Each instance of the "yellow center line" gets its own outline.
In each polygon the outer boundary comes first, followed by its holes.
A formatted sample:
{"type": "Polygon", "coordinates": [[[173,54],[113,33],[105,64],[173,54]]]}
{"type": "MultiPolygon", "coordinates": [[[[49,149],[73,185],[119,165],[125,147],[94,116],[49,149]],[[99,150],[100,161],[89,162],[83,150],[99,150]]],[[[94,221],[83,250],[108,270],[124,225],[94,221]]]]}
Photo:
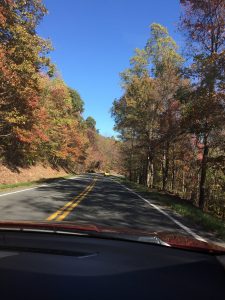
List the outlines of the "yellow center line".
{"type": "Polygon", "coordinates": [[[76,202],[75,202],[65,210],[63,214],[60,215],[57,219],[57,221],[61,221],[67,217],[72,211],[75,207],[79,205],[82,200],[89,194],[95,185],[97,178],[95,181],[82,196],[81,194],[80,197],[79,196],[76,202]]]}
{"type": "Polygon", "coordinates": [[[78,195],[68,202],[62,207],[54,213],[47,218],[46,220],[50,221],[56,219],[54,220],[60,221],[64,219],[82,200],[93,188],[97,180],[97,178],[95,178],[91,184],[86,187],[84,191],[83,191],[78,195]],[[75,201],[78,200],[77,202],[75,201]]]}

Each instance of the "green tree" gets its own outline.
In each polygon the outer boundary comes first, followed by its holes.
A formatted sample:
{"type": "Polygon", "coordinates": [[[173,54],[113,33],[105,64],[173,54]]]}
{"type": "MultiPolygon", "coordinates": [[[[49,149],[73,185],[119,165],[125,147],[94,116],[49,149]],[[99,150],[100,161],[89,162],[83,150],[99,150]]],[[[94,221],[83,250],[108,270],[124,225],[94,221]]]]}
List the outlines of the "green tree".
{"type": "Polygon", "coordinates": [[[135,54],[130,60],[130,68],[125,69],[124,71],[120,73],[120,74],[122,81],[122,85],[125,89],[127,84],[131,83],[134,77],[140,78],[148,76],[148,55],[145,49],[141,49],[137,48],[135,50],[135,54]]]}
{"type": "Polygon", "coordinates": [[[125,92],[123,96],[113,104],[112,113],[116,123],[116,128],[121,134],[127,148],[127,152],[124,148],[130,179],[137,180],[145,185],[154,186],[154,160],[157,147],[160,143],[160,148],[163,149],[163,188],[166,189],[169,163],[169,141],[172,130],[175,127],[172,121],[172,113],[171,106],[178,88],[180,81],[180,76],[179,72],[183,60],[177,52],[177,46],[171,37],[170,37],[166,28],[159,24],[151,24],[151,35],[144,50],[136,49],[135,54],[130,61],[130,67],[121,73],[122,83],[125,92]],[[167,117],[167,122],[160,122],[167,117]],[[152,72],[153,78],[149,78],[152,72]]]}
{"type": "Polygon", "coordinates": [[[79,93],[76,90],[69,88],[70,96],[72,100],[73,107],[75,111],[81,114],[84,112],[84,102],[81,97],[79,93]]]}
{"type": "Polygon", "coordinates": [[[146,44],[146,52],[148,53],[150,64],[151,62],[153,76],[156,78],[156,87],[159,101],[161,104],[161,111],[163,122],[161,122],[162,128],[160,132],[160,143],[163,154],[162,163],[162,187],[165,191],[167,187],[169,167],[169,161],[170,145],[176,133],[174,131],[176,127],[172,121],[171,107],[173,102],[175,101],[175,96],[181,82],[180,70],[184,59],[178,54],[178,47],[175,42],[169,34],[166,28],[159,24],[153,23],[151,26],[151,34],[146,44]]]}
{"type": "Polygon", "coordinates": [[[94,118],[90,116],[88,118],[87,116],[86,123],[87,127],[94,130],[96,129],[96,122],[94,118]]]}

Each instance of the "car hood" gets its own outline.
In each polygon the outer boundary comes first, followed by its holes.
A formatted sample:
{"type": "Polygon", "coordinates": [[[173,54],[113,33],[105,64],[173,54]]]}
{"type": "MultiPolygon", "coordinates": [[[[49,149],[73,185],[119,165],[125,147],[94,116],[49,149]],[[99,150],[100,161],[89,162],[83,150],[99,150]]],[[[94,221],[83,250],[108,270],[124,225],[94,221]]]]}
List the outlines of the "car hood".
{"type": "Polygon", "coordinates": [[[41,232],[46,231],[56,233],[79,233],[91,235],[96,237],[100,237],[115,238],[135,241],[142,242],[154,242],[158,244],[164,245],[177,248],[203,252],[214,253],[225,253],[225,247],[220,246],[215,244],[197,240],[186,235],[177,234],[175,233],[158,231],[154,232],[149,231],[130,228],[122,228],[106,226],[106,227],[101,226],[97,225],[87,224],[77,224],[73,222],[59,222],[27,221],[0,221],[0,230],[4,230],[35,231],[41,232]]]}

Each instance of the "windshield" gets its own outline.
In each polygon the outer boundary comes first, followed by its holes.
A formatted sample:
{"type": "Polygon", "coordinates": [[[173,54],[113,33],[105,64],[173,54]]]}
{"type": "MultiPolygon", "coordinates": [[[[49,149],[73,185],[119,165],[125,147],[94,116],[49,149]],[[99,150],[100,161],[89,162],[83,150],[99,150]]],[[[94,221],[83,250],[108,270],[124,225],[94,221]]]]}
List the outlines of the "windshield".
{"type": "Polygon", "coordinates": [[[54,1],[48,0],[1,0],[0,5],[0,212],[0,224],[11,221],[23,228],[22,221],[51,224],[72,224],[84,229],[138,236],[147,235],[164,240],[164,244],[190,246],[188,239],[225,246],[225,126],[225,105],[224,98],[225,76],[225,30],[225,2],[221,0],[198,1],[190,0],[157,1],[101,0],[54,1]]]}

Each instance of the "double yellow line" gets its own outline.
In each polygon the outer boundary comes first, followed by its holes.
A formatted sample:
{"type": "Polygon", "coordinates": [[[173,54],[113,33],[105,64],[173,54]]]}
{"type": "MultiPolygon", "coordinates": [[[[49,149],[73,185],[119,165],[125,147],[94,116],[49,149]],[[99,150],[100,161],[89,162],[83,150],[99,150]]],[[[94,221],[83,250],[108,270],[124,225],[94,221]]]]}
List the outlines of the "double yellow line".
{"type": "Polygon", "coordinates": [[[95,185],[97,180],[97,178],[95,178],[91,184],[87,186],[83,192],[82,192],[70,201],[68,202],[62,207],[54,213],[47,218],[46,220],[50,221],[54,220],[57,221],[61,221],[65,219],[72,211],[76,206],[78,206],[81,201],[88,195],[95,185]]]}

